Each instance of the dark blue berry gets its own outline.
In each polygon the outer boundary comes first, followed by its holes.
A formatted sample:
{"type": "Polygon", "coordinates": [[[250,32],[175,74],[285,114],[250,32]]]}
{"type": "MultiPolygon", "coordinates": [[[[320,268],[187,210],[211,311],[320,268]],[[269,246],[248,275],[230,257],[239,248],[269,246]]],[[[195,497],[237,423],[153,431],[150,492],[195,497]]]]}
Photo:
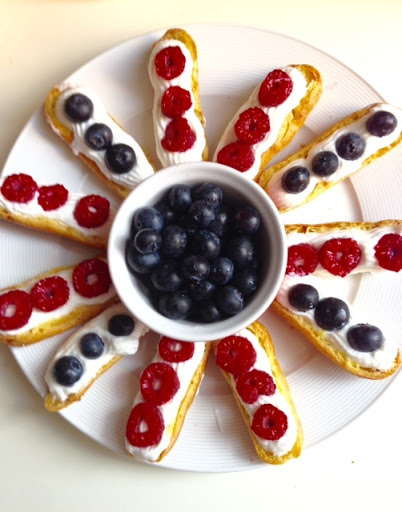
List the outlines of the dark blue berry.
{"type": "Polygon", "coordinates": [[[212,297],[216,290],[216,286],[210,281],[206,279],[199,280],[193,280],[188,283],[187,288],[188,293],[191,299],[197,302],[203,301],[208,299],[212,297]]]}
{"type": "Polygon", "coordinates": [[[188,224],[191,227],[197,228],[199,229],[206,228],[215,217],[214,209],[211,204],[203,200],[196,200],[190,207],[187,214],[188,224]]]}
{"type": "Polygon", "coordinates": [[[312,161],[312,171],[317,175],[323,177],[329,176],[336,172],[339,166],[339,160],[336,154],[331,151],[321,151],[315,155],[312,161]]]}
{"type": "Polygon", "coordinates": [[[256,269],[252,268],[246,268],[246,269],[236,272],[233,277],[233,285],[237,287],[240,292],[245,296],[247,296],[255,292],[258,287],[259,281],[258,273],[256,269]]]}
{"type": "Polygon", "coordinates": [[[222,318],[222,314],[217,306],[214,301],[210,300],[206,300],[206,301],[199,304],[198,313],[198,318],[202,321],[206,323],[210,323],[218,321],[222,318]]]}
{"type": "Polygon", "coordinates": [[[219,237],[221,237],[227,233],[229,225],[229,220],[230,218],[228,209],[222,205],[215,211],[215,217],[208,226],[208,230],[215,234],[219,237]]]}
{"type": "Polygon", "coordinates": [[[93,104],[91,100],[86,96],[80,93],[75,93],[77,94],[73,94],[66,99],[64,106],[65,112],[67,116],[72,122],[77,123],[85,122],[92,116],[93,112],[93,104]]]}
{"type": "Polygon", "coordinates": [[[297,284],[290,289],[288,295],[289,303],[295,308],[300,311],[305,311],[313,309],[317,306],[319,299],[319,295],[317,290],[313,286],[306,284],[297,284]]]}
{"type": "Polygon", "coordinates": [[[64,386],[71,386],[80,379],[83,374],[84,369],[82,363],[77,357],[73,356],[63,356],[56,361],[53,370],[53,375],[58,383],[64,386]]]}
{"type": "Polygon", "coordinates": [[[210,272],[209,276],[209,280],[218,285],[223,285],[228,283],[231,279],[233,275],[234,269],[234,265],[231,259],[227,257],[223,256],[218,256],[211,264],[210,272]]]}
{"type": "Polygon", "coordinates": [[[142,207],[137,209],[133,217],[131,229],[132,233],[147,228],[152,229],[159,232],[163,229],[164,223],[163,218],[161,212],[157,209],[153,207],[142,207]]]}
{"type": "Polygon", "coordinates": [[[192,302],[189,296],[185,293],[181,291],[178,291],[161,296],[159,300],[159,310],[161,314],[169,318],[174,320],[185,319],[189,315],[192,306],[192,302]]]}
{"type": "Polygon", "coordinates": [[[123,143],[110,145],[106,150],[105,159],[108,168],[114,173],[119,174],[123,174],[128,172],[135,166],[136,162],[136,156],[133,148],[123,143]]]}
{"type": "Polygon", "coordinates": [[[88,128],[85,134],[85,138],[87,145],[91,148],[95,150],[103,150],[107,148],[112,143],[113,135],[112,131],[107,125],[100,123],[95,123],[88,128]]]}
{"type": "Polygon", "coordinates": [[[244,234],[253,234],[257,232],[259,228],[261,221],[260,215],[256,209],[250,206],[246,206],[236,210],[234,215],[235,227],[237,230],[244,234]]]}
{"type": "Polygon", "coordinates": [[[210,261],[214,259],[219,255],[221,248],[221,243],[219,237],[210,231],[208,230],[201,230],[196,232],[191,236],[190,243],[190,249],[195,253],[200,255],[204,257],[210,261]]]}
{"type": "Polygon", "coordinates": [[[162,253],[166,256],[170,258],[177,258],[183,255],[187,247],[187,235],[185,230],[181,227],[175,224],[167,225],[162,232],[162,253]]]}
{"type": "Polygon", "coordinates": [[[370,116],[366,123],[366,128],[369,133],[375,136],[380,137],[386,136],[392,133],[396,129],[397,123],[397,119],[395,115],[389,112],[385,111],[379,111],[370,116]]]}
{"type": "Polygon", "coordinates": [[[191,189],[186,185],[174,185],[170,190],[168,196],[170,205],[175,212],[187,212],[192,203],[191,189]]]}
{"type": "Polygon", "coordinates": [[[244,235],[238,235],[228,240],[225,248],[225,252],[230,258],[233,262],[234,266],[236,270],[240,270],[245,268],[249,266],[255,265],[256,259],[256,254],[255,247],[251,239],[244,235]]]}
{"type": "Polygon", "coordinates": [[[183,278],[179,272],[177,260],[168,260],[162,262],[159,266],[152,271],[151,278],[152,283],[156,290],[163,292],[171,292],[175,291],[179,289],[183,283],[183,278]]]}
{"type": "Polygon", "coordinates": [[[349,308],[343,300],[336,298],[331,297],[320,300],[317,304],[314,313],[315,320],[318,326],[323,329],[329,331],[335,331],[341,329],[348,323],[350,316],[349,308]]]}
{"type": "Polygon", "coordinates": [[[217,208],[221,203],[223,198],[223,194],[222,189],[218,186],[214,184],[210,183],[204,183],[194,188],[193,195],[195,200],[203,200],[207,202],[213,206],[213,208],[217,208]]]}
{"type": "Polygon", "coordinates": [[[182,261],[181,265],[181,269],[183,276],[187,279],[192,280],[196,280],[205,279],[208,275],[210,271],[210,265],[208,261],[205,257],[196,254],[192,254],[185,257],[182,261]]]}
{"type": "Polygon", "coordinates": [[[129,241],[126,245],[125,259],[128,267],[131,272],[136,273],[143,274],[150,273],[160,262],[160,256],[159,252],[142,254],[135,249],[133,241],[129,241]]]}
{"type": "Polygon", "coordinates": [[[162,242],[162,237],[160,233],[153,229],[146,228],[137,232],[134,238],[134,245],[137,251],[144,254],[146,253],[157,252],[161,248],[162,242]]]}
{"type": "Polygon", "coordinates": [[[105,344],[102,338],[97,334],[93,332],[89,332],[82,336],[80,340],[80,348],[82,355],[89,359],[95,359],[101,356],[105,349],[105,344]]]}
{"type": "Polygon", "coordinates": [[[219,289],[217,296],[217,303],[219,308],[225,315],[232,316],[237,314],[243,309],[245,304],[243,296],[239,290],[233,286],[229,285],[225,285],[219,289]]]}
{"type": "Polygon", "coordinates": [[[132,316],[125,314],[116,314],[109,319],[108,326],[108,331],[114,336],[129,336],[134,330],[135,326],[135,322],[132,316]]]}
{"type": "Polygon", "coordinates": [[[336,151],[340,157],[346,160],[355,160],[359,158],[363,153],[365,149],[366,144],[364,140],[361,136],[357,134],[352,132],[340,137],[336,141],[336,151]]]}
{"type": "Polygon", "coordinates": [[[174,223],[175,219],[176,219],[176,215],[170,204],[167,200],[161,200],[156,206],[157,209],[161,214],[163,218],[164,225],[168,225],[169,224],[174,223]]]}
{"type": "Polygon", "coordinates": [[[310,175],[308,169],[302,166],[295,166],[286,171],[282,177],[282,187],[286,192],[291,193],[299,193],[306,189],[309,183],[310,179],[310,175]]]}
{"type": "Polygon", "coordinates": [[[383,335],[380,329],[375,326],[368,324],[357,324],[349,329],[347,333],[347,339],[350,346],[354,349],[361,352],[372,352],[378,349],[382,346],[383,342],[383,335]]]}

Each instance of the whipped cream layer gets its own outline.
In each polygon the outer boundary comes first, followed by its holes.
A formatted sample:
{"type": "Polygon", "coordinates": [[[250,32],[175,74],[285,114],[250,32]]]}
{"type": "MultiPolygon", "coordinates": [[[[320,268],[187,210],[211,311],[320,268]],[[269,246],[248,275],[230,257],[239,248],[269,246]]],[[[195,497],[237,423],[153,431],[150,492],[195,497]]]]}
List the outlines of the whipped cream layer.
{"type": "MultiPolygon", "coordinates": [[[[56,114],[59,121],[73,132],[74,136],[71,148],[75,155],[81,154],[85,156],[96,163],[99,169],[107,179],[130,190],[134,188],[139,182],[153,174],[154,170],[138,143],[113,120],[107,112],[102,102],[95,92],[86,87],[82,87],[66,83],[62,83],[59,88],[61,93],[56,105],[56,114]],[[116,144],[121,143],[126,144],[134,150],[136,157],[136,162],[133,168],[128,172],[120,174],[116,173],[110,171],[105,161],[105,150],[93,150],[85,143],[85,133],[88,128],[95,123],[101,123],[107,125],[112,131],[113,137],[112,144],[116,144]],[[72,95],[78,93],[86,96],[93,102],[93,114],[87,121],[76,123],[71,122],[64,112],[64,102],[72,95]]],[[[51,127],[58,133],[56,127],[51,127]]]]}
{"type": "Polygon", "coordinates": [[[156,150],[159,159],[163,167],[167,167],[172,165],[191,162],[198,162],[203,160],[203,155],[206,145],[206,139],[204,127],[194,110],[195,104],[193,89],[192,77],[194,65],[191,54],[185,44],[180,41],[171,39],[157,41],[151,53],[148,68],[149,78],[154,89],[153,118],[153,122],[156,150]],[[181,152],[175,152],[167,151],[162,147],[161,142],[165,135],[166,127],[173,120],[167,117],[162,113],[161,102],[162,97],[165,91],[171,86],[178,86],[186,90],[190,93],[192,104],[190,108],[181,116],[186,119],[195,134],[196,139],[192,147],[185,151],[181,152]],[[155,57],[163,49],[171,46],[175,46],[179,47],[185,58],[185,66],[183,72],[177,77],[170,80],[167,80],[157,74],[155,66],[155,57]]]}
{"type": "Polygon", "coordinates": [[[250,108],[257,107],[261,108],[268,116],[270,120],[270,129],[262,141],[250,146],[254,155],[254,164],[247,170],[241,174],[253,180],[256,177],[260,169],[262,154],[268,150],[275,142],[285,119],[291,111],[297,107],[306,93],[307,88],[306,81],[302,73],[297,68],[290,66],[279,68],[289,75],[293,84],[292,92],[283,103],[275,107],[266,107],[260,104],[258,97],[259,92],[262,82],[255,88],[250,97],[239,109],[226,128],[218,144],[212,160],[217,162],[217,156],[220,150],[224,147],[238,139],[235,133],[234,127],[241,113],[250,108]]]}
{"type": "Polygon", "coordinates": [[[402,110],[391,105],[383,103],[384,104],[377,104],[370,109],[369,113],[357,121],[334,132],[331,136],[312,147],[306,158],[301,158],[294,160],[283,168],[272,177],[266,186],[266,191],[278,208],[284,210],[295,207],[303,203],[313,191],[317,184],[322,182],[329,183],[337,182],[349,176],[360,169],[365,160],[376,153],[378,151],[391,145],[400,137],[402,128],[402,110]],[[361,136],[366,143],[365,148],[361,156],[354,160],[345,160],[338,155],[336,149],[336,141],[343,136],[352,132],[361,136]],[[378,137],[370,134],[366,128],[366,122],[373,114],[380,111],[386,111],[391,113],[397,118],[397,125],[394,131],[388,135],[382,137],[378,137]],[[310,174],[310,181],[306,188],[302,191],[298,193],[289,193],[284,190],[281,183],[283,175],[291,168],[297,166],[306,167],[310,174]],[[312,171],[312,162],[315,156],[322,151],[329,151],[334,153],[338,156],[339,162],[339,167],[332,175],[324,177],[315,175],[312,171]]]}

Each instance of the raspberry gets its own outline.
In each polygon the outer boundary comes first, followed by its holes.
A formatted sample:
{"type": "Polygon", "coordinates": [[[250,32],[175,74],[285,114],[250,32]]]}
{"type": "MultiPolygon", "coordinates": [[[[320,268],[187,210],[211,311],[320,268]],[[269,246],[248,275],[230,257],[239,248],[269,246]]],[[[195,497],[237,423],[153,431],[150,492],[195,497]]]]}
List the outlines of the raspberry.
{"type": "Polygon", "coordinates": [[[255,362],[256,358],[256,352],[250,341],[241,336],[236,335],[232,335],[225,338],[220,341],[217,348],[216,359],[217,364],[220,368],[236,377],[243,373],[248,372],[255,362]]]}
{"type": "Polygon", "coordinates": [[[268,396],[273,394],[275,392],[276,386],[271,376],[266,372],[255,369],[240,375],[236,383],[236,389],[243,401],[248,404],[254,403],[260,395],[264,395],[268,396]]]}
{"type": "Polygon", "coordinates": [[[141,392],[145,400],[156,405],[162,405],[170,401],[176,394],[180,386],[179,379],[175,370],[168,363],[152,363],[147,367],[143,371],[140,378],[141,392]]]}
{"type": "Polygon", "coordinates": [[[185,65],[185,58],[179,46],[171,46],[163,49],[156,55],[155,60],[155,66],[157,74],[161,77],[167,80],[171,80],[179,76],[184,71],[185,65]]]}
{"type": "Polygon", "coordinates": [[[55,210],[64,205],[68,198],[68,191],[63,185],[58,184],[54,185],[48,186],[43,186],[39,188],[38,202],[44,211],[48,211],[55,210]]]}
{"type": "Polygon", "coordinates": [[[72,278],[75,291],[82,296],[89,298],[95,297],[107,292],[109,289],[111,282],[108,266],[104,261],[95,258],[85,260],[76,266],[73,271],[72,278]]]}
{"type": "Polygon", "coordinates": [[[74,211],[74,217],[80,226],[86,228],[95,228],[103,225],[108,220],[110,209],[110,202],[105,198],[98,195],[89,195],[82,198],[78,203],[74,211]]]}
{"type": "Polygon", "coordinates": [[[255,412],[251,427],[252,431],[258,436],[263,439],[272,441],[280,439],[285,433],[288,427],[288,422],[287,417],[281,410],[270,404],[264,404],[255,412]]]}
{"type": "Polygon", "coordinates": [[[310,244],[304,243],[288,247],[288,259],[286,271],[286,274],[304,276],[314,272],[318,264],[319,260],[318,251],[310,244]]]}
{"type": "Polygon", "coordinates": [[[186,361],[192,358],[194,351],[194,343],[190,342],[184,342],[176,340],[167,337],[163,337],[159,342],[159,354],[165,361],[173,363],[177,363],[186,361]]]}
{"type": "Polygon", "coordinates": [[[234,127],[236,135],[240,140],[248,144],[255,144],[261,141],[270,130],[270,120],[268,115],[259,107],[253,107],[255,108],[250,108],[241,113],[234,127]]]}
{"type": "Polygon", "coordinates": [[[261,104],[266,107],[275,107],[283,103],[288,98],[292,91],[293,87],[293,83],[289,75],[282,70],[276,69],[268,74],[264,80],[260,88],[258,97],[261,104]]]}
{"type": "Polygon", "coordinates": [[[38,188],[36,183],[31,176],[24,174],[14,174],[7,177],[1,187],[1,192],[6,199],[13,202],[22,203],[27,203],[33,199],[38,188]]]}
{"type": "Polygon", "coordinates": [[[223,147],[219,152],[217,156],[217,162],[226,165],[235,169],[241,172],[244,172],[251,168],[255,160],[253,152],[249,145],[242,141],[236,141],[223,147]]]}
{"type": "Polygon", "coordinates": [[[385,269],[397,272],[402,269],[402,236],[395,234],[390,233],[383,236],[375,246],[375,256],[378,261],[380,266],[385,269]]]}
{"type": "Polygon", "coordinates": [[[164,427],[164,423],[162,415],[158,408],[154,405],[149,403],[144,402],[136,405],[132,410],[129,417],[126,428],[126,440],[132,445],[140,448],[152,446],[158,444],[162,438],[164,427]]]}
{"type": "Polygon", "coordinates": [[[0,329],[5,331],[17,329],[27,324],[32,312],[32,305],[29,294],[21,290],[12,290],[0,296],[0,329]]]}
{"type": "Polygon", "coordinates": [[[178,86],[174,86],[167,88],[162,97],[161,104],[162,113],[167,117],[172,118],[180,117],[191,107],[192,103],[190,92],[178,86]]]}
{"type": "Polygon", "coordinates": [[[350,238],[335,238],[325,242],[319,252],[319,259],[321,264],[326,270],[332,274],[344,277],[348,274],[359,264],[361,257],[361,251],[357,242],[350,238]]]}
{"type": "Polygon", "coordinates": [[[30,293],[30,297],[34,308],[47,312],[52,311],[64,305],[68,301],[70,293],[69,287],[66,280],[59,276],[52,276],[43,279],[37,282],[32,289],[30,293]]]}
{"type": "Polygon", "coordinates": [[[193,146],[196,139],[196,135],[186,119],[179,117],[170,121],[165,130],[165,135],[161,142],[162,146],[166,151],[173,152],[185,152],[193,146]]]}

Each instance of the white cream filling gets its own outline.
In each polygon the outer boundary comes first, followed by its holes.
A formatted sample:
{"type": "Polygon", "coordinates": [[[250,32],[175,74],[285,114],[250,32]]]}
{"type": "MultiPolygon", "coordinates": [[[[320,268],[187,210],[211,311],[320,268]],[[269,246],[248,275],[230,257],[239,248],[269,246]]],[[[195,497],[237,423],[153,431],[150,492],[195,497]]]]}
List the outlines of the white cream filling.
{"type": "MultiPolygon", "coordinates": [[[[178,411],[196,371],[200,365],[204,357],[206,346],[204,343],[194,343],[194,353],[191,359],[178,363],[169,363],[176,372],[180,383],[180,387],[174,397],[168,402],[158,407],[163,418],[164,424],[164,429],[162,437],[159,443],[148,447],[142,448],[136,447],[130,444],[127,439],[125,440],[126,448],[134,457],[151,462],[155,462],[163,451],[168,447],[171,441],[178,411]]],[[[134,401],[133,407],[144,401],[141,391],[139,390],[134,401]]],[[[159,354],[159,349],[151,363],[166,362],[159,354]]]]}
{"type": "Polygon", "coordinates": [[[206,144],[205,130],[200,120],[195,113],[194,107],[195,103],[192,87],[193,60],[191,55],[185,44],[177,40],[169,40],[160,40],[152,50],[149,62],[148,69],[150,80],[154,89],[153,120],[154,131],[157,155],[163,167],[167,167],[173,165],[182,163],[203,161],[202,157],[206,144]],[[192,147],[185,151],[181,152],[173,152],[167,151],[162,147],[161,142],[165,135],[166,126],[173,120],[163,115],[161,107],[161,100],[166,89],[173,86],[178,86],[190,92],[192,106],[181,116],[186,119],[194,132],[196,137],[195,141],[192,147]],[[185,58],[185,67],[182,73],[177,77],[171,80],[167,80],[159,76],[156,72],[154,61],[157,54],[163,49],[170,46],[178,46],[181,50],[185,58]]]}
{"type": "MultiPolygon", "coordinates": [[[[87,88],[65,83],[60,86],[61,94],[56,105],[56,114],[59,121],[74,133],[74,137],[71,148],[75,155],[83,154],[91,160],[95,162],[105,177],[109,180],[128,189],[132,189],[141,181],[154,173],[154,169],[148,160],[139,144],[112,119],[107,112],[100,99],[94,92],[87,88]],[[101,123],[106,125],[112,130],[113,136],[112,144],[123,143],[128,145],[134,150],[136,157],[136,162],[133,168],[128,172],[121,174],[115,173],[110,171],[105,161],[105,150],[96,151],[90,148],[85,141],[85,131],[95,123],[101,123]],[[90,98],[93,104],[93,114],[87,121],[79,123],[74,123],[69,120],[64,111],[64,104],[70,95],[80,93],[90,98]]],[[[52,126],[54,130],[58,133],[56,128],[52,126]]]]}
{"type": "Polygon", "coordinates": [[[250,146],[253,152],[255,159],[253,165],[246,171],[241,174],[253,180],[257,175],[260,168],[262,154],[268,150],[276,141],[279,132],[285,119],[290,112],[297,107],[301,100],[306,95],[306,81],[302,73],[296,68],[288,66],[280,69],[290,75],[293,85],[292,92],[283,103],[275,107],[265,107],[261,105],[258,98],[258,94],[262,83],[258,84],[249,98],[240,108],[226,128],[217,146],[213,159],[216,163],[219,151],[224,147],[238,139],[235,133],[234,127],[241,113],[250,108],[257,107],[261,108],[269,117],[270,121],[270,129],[267,133],[262,141],[250,146]]]}
{"type": "Polygon", "coordinates": [[[139,320],[135,319],[135,327],[132,333],[127,336],[115,336],[108,331],[108,321],[114,316],[120,314],[127,314],[132,316],[122,304],[118,303],[108,308],[80,328],[61,345],[51,360],[45,374],[45,380],[48,386],[49,392],[56,398],[61,401],[67,400],[70,395],[82,393],[98,374],[101,369],[117,356],[121,356],[134,354],[138,351],[139,339],[149,330],[139,320]],[[71,386],[64,386],[58,383],[53,374],[54,363],[63,356],[74,356],[78,358],[82,364],[84,369],[82,377],[75,383],[71,386]],[[81,353],[80,346],[81,338],[87,333],[96,333],[105,343],[104,351],[101,356],[95,359],[88,359],[81,353]]]}
{"type": "Polygon", "coordinates": [[[364,161],[379,150],[388,146],[397,140],[401,133],[402,121],[402,111],[396,107],[386,104],[379,104],[371,109],[369,113],[358,121],[338,130],[329,137],[313,147],[310,151],[306,158],[302,158],[295,160],[276,173],[270,180],[266,186],[266,191],[278,208],[282,209],[291,208],[299,205],[305,201],[308,196],[312,193],[316,185],[321,182],[334,183],[349,176],[360,169],[364,161]],[[365,141],[366,145],[363,153],[357,160],[347,160],[340,158],[336,151],[336,142],[340,137],[352,132],[359,134],[365,141]],[[366,122],[371,115],[382,110],[392,113],[397,119],[397,126],[393,132],[383,137],[377,137],[370,134],[366,128],[366,122]],[[307,168],[310,173],[310,180],[308,185],[303,191],[294,194],[286,192],[283,188],[281,183],[283,175],[291,168],[297,166],[302,166],[307,168]],[[338,155],[339,162],[339,166],[335,173],[326,177],[321,177],[314,174],[311,169],[312,161],[317,154],[322,151],[330,151],[338,155]]]}
{"type": "MultiPolygon", "coordinates": [[[[348,323],[341,329],[337,331],[323,331],[328,342],[344,353],[353,361],[366,368],[375,369],[385,371],[393,367],[398,351],[398,347],[394,340],[387,339],[383,331],[384,338],[382,346],[378,349],[372,352],[361,352],[354,349],[350,346],[347,340],[347,331],[352,326],[361,323],[370,323],[369,319],[365,318],[362,313],[358,311],[347,301],[342,299],[348,306],[350,313],[350,318],[348,323]]],[[[289,302],[288,297],[289,290],[295,285],[301,283],[310,285],[316,288],[319,294],[320,300],[329,296],[325,292],[325,285],[322,279],[310,275],[302,277],[296,276],[286,276],[278,293],[276,300],[295,315],[307,318],[315,328],[319,329],[314,318],[314,309],[304,312],[296,310],[289,302]]]]}

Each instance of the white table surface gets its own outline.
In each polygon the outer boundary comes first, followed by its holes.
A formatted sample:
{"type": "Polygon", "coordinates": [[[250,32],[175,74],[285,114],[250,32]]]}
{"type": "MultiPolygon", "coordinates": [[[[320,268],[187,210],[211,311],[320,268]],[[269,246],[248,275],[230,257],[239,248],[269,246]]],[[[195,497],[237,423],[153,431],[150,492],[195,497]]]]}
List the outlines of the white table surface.
{"type": "MultiPolygon", "coordinates": [[[[166,511],[247,510],[335,510],[400,510],[400,469],[402,421],[401,409],[402,379],[399,375],[381,398],[355,421],[333,436],[303,452],[301,458],[279,467],[269,467],[240,473],[214,474],[187,473],[141,465],[113,453],[93,442],[57,415],[50,415],[43,407],[42,400],[23,375],[7,347],[2,345],[0,351],[0,511],[52,512],[129,510],[166,511]]],[[[110,47],[148,31],[196,22],[220,22],[253,26],[285,34],[304,41],[330,54],[354,70],[374,87],[389,102],[402,107],[402,59],[402,3],[398,0],[331,0],[327,2],[291,0],[280,2],[256,0],[240,3],[230,0],[156,0],[152,2],[127,0],[42,0],[0,0],[0,109],[2,124],[0,131],[0,169],[4,163],[13,143],[30,116],[42,104],[50,86],[58,82],[88,60],[110,47]]]]}

